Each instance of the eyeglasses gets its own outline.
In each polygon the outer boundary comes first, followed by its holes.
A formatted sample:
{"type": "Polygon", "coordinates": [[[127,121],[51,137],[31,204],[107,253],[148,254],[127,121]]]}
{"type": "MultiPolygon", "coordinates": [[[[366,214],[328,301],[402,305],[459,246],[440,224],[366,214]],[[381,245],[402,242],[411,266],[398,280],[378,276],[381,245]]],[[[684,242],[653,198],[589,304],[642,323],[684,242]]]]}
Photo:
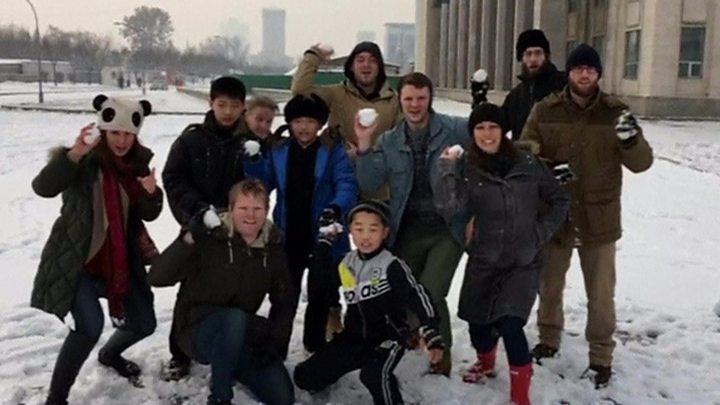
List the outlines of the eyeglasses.
{"type": "Polygon", "coordinates": [[[582,66],[577,66],[572,68],[571,71],[578,73],[598,74],[597,68],[593,66],[581,65],[582,66]]]}

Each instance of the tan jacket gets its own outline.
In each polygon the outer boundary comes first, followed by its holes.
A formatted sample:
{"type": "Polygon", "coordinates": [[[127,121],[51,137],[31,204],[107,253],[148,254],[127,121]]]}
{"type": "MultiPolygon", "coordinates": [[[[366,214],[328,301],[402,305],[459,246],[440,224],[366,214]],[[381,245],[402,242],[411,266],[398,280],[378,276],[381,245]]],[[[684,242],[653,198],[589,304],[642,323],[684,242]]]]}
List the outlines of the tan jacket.
{"type": "Polygon", "coordinates": [[[347,80],[341,83],[330,85],[315,85],[314,80],[321,62],[320,57],[311,52],[307,52],[298,67],[292,81],[291,90],[293,95],[315,93],[323,99],[330,109],[329,126],[338,126],[345,141],[357,145],[357,138],[353,130],[355,116],[358,110],[364,108],[374,108],[378,114],[378,126],[372,138],[374,142],[380,134],[392,128],[400,121],[401,112],[397,94],[386,82],[380,90],[380,97],[370,101],[364,98],[354,84],[347,80]]]}
{"type": "Polygon", "coordinates": [[[624,144],[617,138],[615,128],[617,117],[628,107],[614,96],[601,92],[586,109],[580,109],[572,100],[567,87],[563,92],[551,95],[534,106],[522,133],[521,141],[530,143],[541,158],[547,160],[552,165],[567,162],[576,178],[567,185],[572,199],[569,220],[554,236],[563,244],[573,243],[576,236],[584,245],[611,243],[621,238],[621,210],[622,166],[636,173],[647,170],[653,162],[652,150],[641,131],[630,144],[624,144]]]}

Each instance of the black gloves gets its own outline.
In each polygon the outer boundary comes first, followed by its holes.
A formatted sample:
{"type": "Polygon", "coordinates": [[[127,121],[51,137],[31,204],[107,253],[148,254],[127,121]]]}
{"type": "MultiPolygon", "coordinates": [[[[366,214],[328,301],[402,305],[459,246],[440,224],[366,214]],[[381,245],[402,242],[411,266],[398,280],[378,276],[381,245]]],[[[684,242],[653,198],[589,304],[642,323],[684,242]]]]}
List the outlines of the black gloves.
{"type": "Polygon", "coordinates": [[[473,75],[470,82],[470,87],[472,99],[472,106],[473,108],[479,104],[484,103],[488,101],[487,96],[489,89],[490,85],[487,72],[483,69],[478,69],[473,75]]]}
{"type": "Polygon", "coordinates": [[[628,110],[624,110],[618,118],[617,123],[615,128],[617,137],[624,143],[631,143],[634,139],[640,129],[636,119],[632,113],[628,110]]]}
{"type": "Polygon", "coordinates": [[[553,174],[559,184],[564,185],[571,181],[575,179],[574,173],[571,170],[568,163],[561,163],[554,166],[552,170],[553,170],[553,174]]]}
{"type": "Polygon", "coordinates": [[[423,326],[419,328],[420,337],[424,340],[427,350],[439,349],[443,350],[445,349],[445,345],[439,332],[436,328],[427,326],[423,326]]]}

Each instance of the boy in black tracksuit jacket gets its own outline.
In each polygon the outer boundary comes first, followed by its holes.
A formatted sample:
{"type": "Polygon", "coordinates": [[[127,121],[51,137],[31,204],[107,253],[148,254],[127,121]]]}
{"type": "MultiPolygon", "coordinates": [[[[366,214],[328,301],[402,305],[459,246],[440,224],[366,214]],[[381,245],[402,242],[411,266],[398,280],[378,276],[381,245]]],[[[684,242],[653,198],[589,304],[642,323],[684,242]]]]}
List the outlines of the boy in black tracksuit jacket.
{"type": "MultiPolygon", "coordinates": [[[[324,285],[338,285],[330,280],[339,276],[347,306],[344,322],[345,329],[330,342],[307,360],[296,367],[294,373],[295,384],[300,388],[313,392],[319,391],[332,384],[346,373],[359,369],[361,382],[370,390],[375,404],[400,404],[402,400],[397,380],[392,372],[401,359],[406,349],[411,348],[412,334],[407,325],[407,306],[418,316],[421,326],[419,332],[421,340],[430,353],[430,362],[437,363],[442,357],[444,345],[437,329],[437,315],[429,294],[421,284],[416,281],[407,265],[384,248],[383,243],[389,232],[389,208],[384,203],[373,200],[359,202],[348,214],[348,222],[353,240],[358,249],[348,253],[339,266],[337,274],[328,271],[326,275],[328,282],[324,285]]],[[[316,251],[316,262],[332,262],[330,244],[320,243],[316,251]]]]}

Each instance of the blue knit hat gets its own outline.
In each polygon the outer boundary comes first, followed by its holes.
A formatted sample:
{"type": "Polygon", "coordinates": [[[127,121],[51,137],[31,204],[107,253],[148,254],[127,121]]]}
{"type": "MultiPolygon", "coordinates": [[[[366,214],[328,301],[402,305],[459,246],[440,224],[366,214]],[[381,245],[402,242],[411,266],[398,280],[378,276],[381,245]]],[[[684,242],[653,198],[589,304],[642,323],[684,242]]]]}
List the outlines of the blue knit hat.
{"type": "Polygon", "coordinates": [[[580,66],[589,66],[594,67],[597,71],[599,76],[601,78],[603,69],[600,57],[596,50],[589,45],[584,43],[582,43],[573,50],[568,57],[566,63],[566,72],[570,72],[574,68],[580,66]]]}

